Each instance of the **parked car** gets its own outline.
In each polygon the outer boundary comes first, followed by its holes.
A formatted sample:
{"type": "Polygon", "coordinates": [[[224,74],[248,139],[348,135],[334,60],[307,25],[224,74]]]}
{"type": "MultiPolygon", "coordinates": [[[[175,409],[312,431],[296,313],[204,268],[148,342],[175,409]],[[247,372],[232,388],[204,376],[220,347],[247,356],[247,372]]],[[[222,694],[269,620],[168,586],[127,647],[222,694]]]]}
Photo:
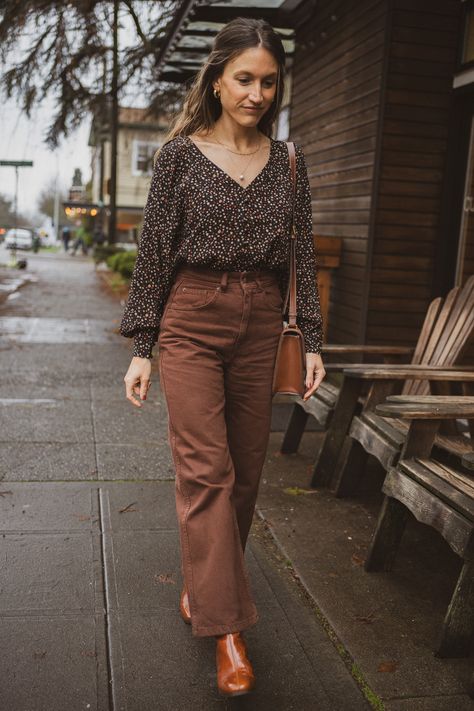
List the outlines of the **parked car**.
{"type": "Polygon", "coordinates": [[[8,230],[5,237],[4,244],[6,248],[27,249],[32,249],[34,241],[34,234],[33,230],[22,228],[13,228],[8,230]]]}

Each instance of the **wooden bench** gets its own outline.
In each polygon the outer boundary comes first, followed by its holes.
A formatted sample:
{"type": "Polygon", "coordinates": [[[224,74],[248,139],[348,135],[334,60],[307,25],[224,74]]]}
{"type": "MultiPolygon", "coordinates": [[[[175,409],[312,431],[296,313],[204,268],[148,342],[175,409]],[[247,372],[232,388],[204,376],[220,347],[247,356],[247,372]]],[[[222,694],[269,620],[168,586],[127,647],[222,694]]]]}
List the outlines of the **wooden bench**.
{"type": "Polygon", "coordinates": [[[440,533],[454,551],[464,562],[436,644],[435,655],[441,657],[456,657],[469,655],[474,629],[474,476],[469,469],[474,461],[472,453],[473,440],[465,435],[471,453],[462,458],[459,468],[450,467],[433,458],[434,442],[442,421],[465,418],[474,423],[474,397],[446,397],[420,396],[406,399],[402,396],[389,397],[375,408],[377,415],[391,419],[401,419],[409,423],[399,462],[388,470],[382,489],[385,495],[364,567],[366,571],[387,571],[391,570],[410,511],[417,520],[432,527],[440,533]]]}

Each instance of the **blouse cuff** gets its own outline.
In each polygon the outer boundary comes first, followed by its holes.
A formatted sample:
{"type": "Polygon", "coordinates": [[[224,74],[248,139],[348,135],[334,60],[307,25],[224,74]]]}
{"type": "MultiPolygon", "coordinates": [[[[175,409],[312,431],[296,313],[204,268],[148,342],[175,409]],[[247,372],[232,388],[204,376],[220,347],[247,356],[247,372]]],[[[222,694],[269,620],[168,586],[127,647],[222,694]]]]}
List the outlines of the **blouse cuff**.
{"type": "Polygon", "coordinates": [[[321,326],[317,323],[313,322],[309,322],[302,318],[300,319],[297,318],[297,322],[304,336],[305,350],[306,353],[315,353],[321,355],[322,353],[322,347],[323,343],[322,330],[321,326]]]}
{"type": "Polygon", "coordinates": [[[153,357],[152,350],[156,340],[155,334],[155,330],[142,330],[144,331],[139,331],[134,334],[134,340],[133,357],[142,357],[151,359],[153,357]]]}

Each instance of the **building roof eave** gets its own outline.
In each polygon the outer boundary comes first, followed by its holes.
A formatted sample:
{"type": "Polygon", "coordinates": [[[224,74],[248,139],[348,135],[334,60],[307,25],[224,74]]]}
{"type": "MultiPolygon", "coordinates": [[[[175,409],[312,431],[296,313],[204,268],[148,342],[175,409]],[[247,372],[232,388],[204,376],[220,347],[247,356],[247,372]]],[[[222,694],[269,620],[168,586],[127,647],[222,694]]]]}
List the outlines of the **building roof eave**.
{"type": "Polygon", "coordinates": [[[156,66],[158,80],[174,83],[184,83],[196,75],[209,52],[213,40],[219,29],[234,17],[241,16],[261,18],[267,19],[283,38],[286,53],[291,62],[294,49],[294,30],[308,13],[312,13],[318,0],[254,0],[252,4],[245,0],[218,0],[214,2],[191,0],[184,0],[178,6],[165,36],[161,50],[157,57],[156,66]],[[306,11],[302,13],[303,6],[306,11]]]}

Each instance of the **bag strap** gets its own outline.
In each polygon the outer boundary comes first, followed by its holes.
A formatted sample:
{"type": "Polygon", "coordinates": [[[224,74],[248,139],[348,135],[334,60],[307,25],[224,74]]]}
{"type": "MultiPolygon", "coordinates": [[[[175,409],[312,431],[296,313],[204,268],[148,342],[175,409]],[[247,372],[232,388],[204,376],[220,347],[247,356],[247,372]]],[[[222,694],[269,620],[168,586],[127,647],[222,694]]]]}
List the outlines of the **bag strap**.
{"type": "Polygon", "coordinates": [[[289,301],[288,325],[292,326],[296,325],[296,317],[297,313],[296,304],[296,243],[297,237],[294,218],[296,193],[296,162],[294,142],[286,142],[289,155],[290,168],[292,184],[292,209],[291,218],[290,241],[289,281],[283,309],[283,315],[285,312],[289,301]]]}

